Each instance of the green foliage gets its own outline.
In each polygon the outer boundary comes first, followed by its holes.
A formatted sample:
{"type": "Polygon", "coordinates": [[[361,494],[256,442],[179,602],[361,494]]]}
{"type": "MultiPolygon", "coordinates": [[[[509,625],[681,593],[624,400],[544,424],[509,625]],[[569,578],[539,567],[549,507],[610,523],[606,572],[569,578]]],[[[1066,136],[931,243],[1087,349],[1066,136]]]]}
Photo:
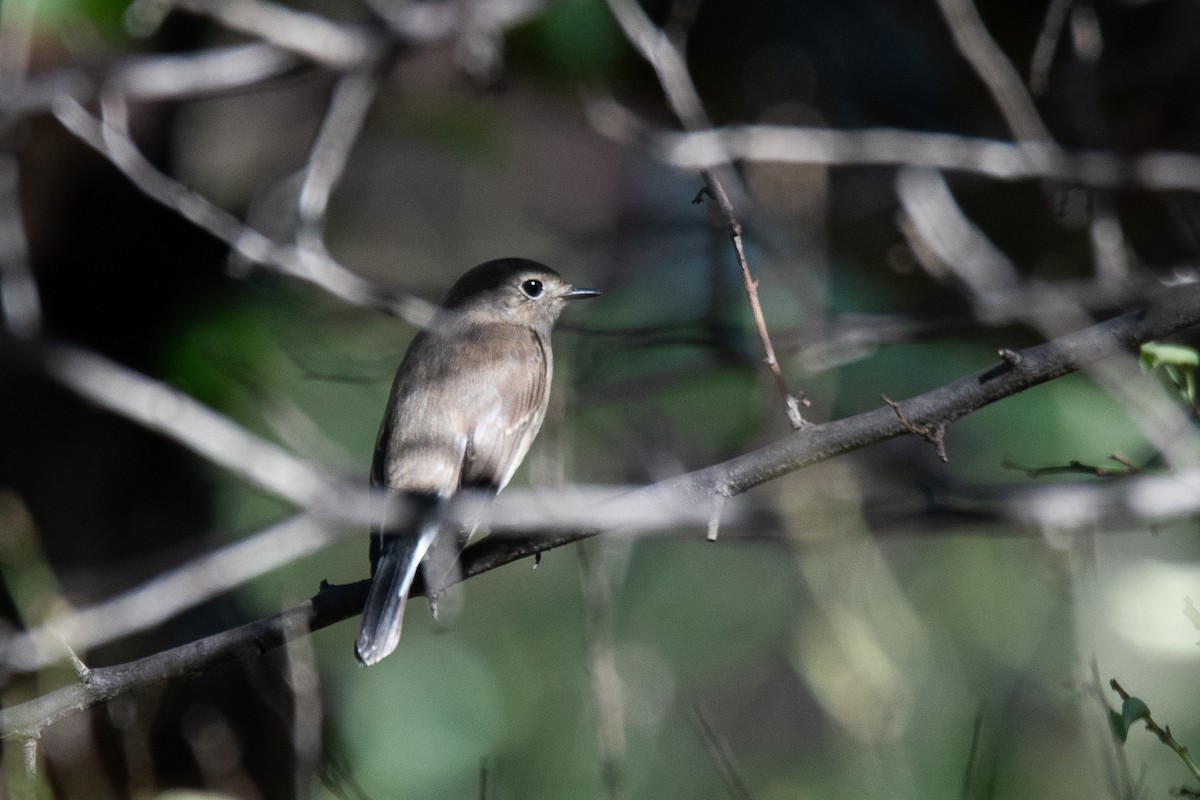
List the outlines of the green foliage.
{"type": "Polygon", "coordinates": [[[1187,346],[1154,342],[1149,342],[1141,346],[1139,358],[1141,366],[1148,371],[1161,370],[1169,383],[1189,405],[1194,407],[1196,403],[1196,370],[1200,362],[1200,353],[1195,349],[1187,346]]]}
{"type": "Polygon", "coordinates": [[[1149,719],[1150,711],[1147,705],[1140,698],[1132,696],[1124,700],[1120,711],[1109,708],[1110,722],[1114,735],[1122,744],[1126,741],[1129,729],[1136,721],[1149,719]]]}
{"type": "Polygon", "coordinates": [[[575,85],[580,81],[611,80],[617,77],[622,61],[630,51],[615,21],[603,0],[556,0],[528,24],[510,34],[514,53],[514,65],[535,73],[556,83],[575,85]]]}
{"type": "MultiPolygon", "coordinates": [[[[75,24],[82,18],[111,42],[120,42],[125,38],[124,15],[130,0],[37,0],[36,20],[44,28],[55,29],[68,24],[75,24]]],[[[15,0],[19,2],[32,2],[32,0],[15,0]]]]}

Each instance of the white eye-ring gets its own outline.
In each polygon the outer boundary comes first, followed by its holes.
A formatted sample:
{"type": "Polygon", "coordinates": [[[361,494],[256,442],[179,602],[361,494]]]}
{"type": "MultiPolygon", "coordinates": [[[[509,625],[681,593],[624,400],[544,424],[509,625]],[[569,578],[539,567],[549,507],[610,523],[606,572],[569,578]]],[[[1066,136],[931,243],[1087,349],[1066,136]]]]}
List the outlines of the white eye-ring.
{"type": "Polygon", "coordinates": [[[521,290],[528,298],[535,299],[541,296],[544,290],[543,284],[540,280],[532,279],[528,279],[519,286],[521,290]]]}

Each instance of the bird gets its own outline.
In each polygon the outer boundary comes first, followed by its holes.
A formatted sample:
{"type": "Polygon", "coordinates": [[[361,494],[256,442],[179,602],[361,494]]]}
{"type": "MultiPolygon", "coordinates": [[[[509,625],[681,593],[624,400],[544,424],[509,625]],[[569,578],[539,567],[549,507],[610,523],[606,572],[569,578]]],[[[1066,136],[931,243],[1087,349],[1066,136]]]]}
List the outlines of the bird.
{"type": "MultiPolygon", "coordinates": [[[[571,286],[553,269],[526,258],[503,258],[480,264],[462,275],[448,293],[430,322],[414,337],[397,370],[376,442],[370,474],[371,485],[408,500],[407,522],[390,526],[383,521],[372,530],[370,553],[372,577],[355,646],[356,658],[364,665],[374,665],[394,651],[399,642],[407,596],[421,562],[439,537],[444,541],[442,509],[446,501],[463,488],[497,493],[509,483],[542,425],[548,404],[553,370],[551,330],[569,301],[599,296],[599,291],[571,286]]],[[[439,578],[426,566],[427,596],[436,596],[439,578]]],[[[458,531],[456,545],[460,549],[470,532],[458,531]]]]}

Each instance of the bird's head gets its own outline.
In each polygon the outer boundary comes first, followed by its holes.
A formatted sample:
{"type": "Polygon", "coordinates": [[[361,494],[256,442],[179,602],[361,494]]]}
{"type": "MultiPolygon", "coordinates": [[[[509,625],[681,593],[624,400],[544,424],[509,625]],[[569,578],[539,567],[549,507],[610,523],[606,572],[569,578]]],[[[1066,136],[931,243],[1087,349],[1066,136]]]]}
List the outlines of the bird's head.
{"type": "Polygon", "coordinates": [[[468,271],[454,284],[442,304],[443,308],[453,310],[469,318],[484,321],[506,321],[548,331],[569,301],[598,296],[598,291],[572,287],[555,271],[535,261],[519,258],[505,258],[484,263],[468,271]]]}

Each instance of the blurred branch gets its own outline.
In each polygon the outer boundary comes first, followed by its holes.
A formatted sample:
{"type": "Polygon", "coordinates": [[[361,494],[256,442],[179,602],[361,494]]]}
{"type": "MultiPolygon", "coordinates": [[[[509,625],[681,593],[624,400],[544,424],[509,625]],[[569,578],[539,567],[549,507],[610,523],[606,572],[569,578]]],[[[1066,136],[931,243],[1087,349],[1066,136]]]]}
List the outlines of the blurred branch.
{"type": "Polygon", "coordinates": [[[315,14],[298,11],[285,6],[260,0],[168,0],[168,6],[211,18],[232,30],[253,36],[333,69],[353,69],[377,58],[384,42],[364,29],[357,29],[335,23],[315,14]]]}
{"type": "Polygon", "coordinates": [[[324,251],[324,222],[330,196],[343,174],[351,151],[360,134],[368,111],[378,89],[378,81],[373,69],[368,68],[348,73],[339,80],[335,88],[319,132],[310,153],[298,199],[298,214],[300,225],[298,244],[324,251]]]}
{"type": "MultiPolygon", "coordinates": [[[[4,144],[0,151],[0,323],[19,336],[32,336],[40,329],[42,322],[41,298],[29,262],[29,248],[21,212],[19,189],[19,164],[13,152],[12,119],[4,119],[0,124],[4,144]]],[[[26,81],[33,29],[35,8],[33,3],[9,3],[0,4],[0,96],[6,104],[13,97],[22,93],[26,81]]]]}
{"type": "MultiPolygon", "coordinates": [[[[39,670],[77,651],[84,651],[160,625],[171,617],[318,550],[346,535],[362,535],[348,526],[335,526],[315,513],[302,514],[191,560],[126,591],[90,606],[54,616],[38,627],[0,641],[0,669],[22,672],[39,670]]],[[[530,530],[553,530],[563,532],[619,531],[623,536],[707,525],[710,510],[695,506],[689,496],[610,486],[562,486],[550,491],[510,489],[495,503],[491,492],[460,492],[446,510],[451,525],[486,523],[489,532],[498,539],[525,534],[530,530]]],[[[748,514],[742,504],[724,504],[725,522],[766,527],[761,515],[748,514]]],[[[398,507],[388,511],[398,514],[405,510],[398,507]]]]}
{"type": "Polygon", "coordinates": [[[1026,90],[1016,69],[990,34],[972,0],[937,0],[958,49],[984,83],[1009,127],[1018,140],[1035,141],[1049,141],[1053,138],[1038,112],[1032,98],[1026,90]]]}
{"type": "MultiPolygon", "coordinates": [[[[1125,353],[1146,341],[1166,336],[1200,323],[1200,285],[1192,284],[1164,291],[1149,306],[1012,354],[1012,359],[897,404],[912,423],[929,427],[947,425],[986,405],[1114,355],[1125,353]]],[[[704,495],[718,494],[735,495],[787,473],[908,432],[892,408],[886,405],[848,418],[810,426],[773,443],[733,459],[665,482],[661,485],[683,484],[704,495]]]]}
{"type": "MultiPolygon", "coordinates": [[[[1200,156],[1173,151],[1150,151],[1128,158],[1103,150],[1070,150],[1049,142],[1011,142],[938,133],[927,133],[895,129],[840,130],[795,126],[745,125],[690,132],[655,132],[650,150],[665,162],[682,169],[707,169],[716,165],[744,161],[843,166],[884,165],[911,165],[974,174],[1001,180],[1053,179],[1093,187],[1130,187],[1164,191],[1179,190],[1200,193],[1200,156]]],[[[594,102],[591,117],[601,132],[620,141],[638,140],[647,134],[631,124],[624,110],[602,101],[594,102]]]]}
{"type": "Polygon", "coordinates": [[[585,545],[577,549],[580,568],[581,591],[584,602],[585,633],[590,690],[595,721],[595,730],[602,782],[608,800],[628,800],[630,796],[628,776],[625,707],[625,694],[617,666],[614,643],[612,602],[613,588],[605,567],[604,551],[585,545]]]}
{"type": "Polygon", "coordinates": [[[100,407],[168,437],[246,480],[251,484],[319,515],[357,522],[377,521],[383,512],[382,496],[372,494],[261,438],[183,392],[87,350],[62,343],[28,345],[0,340],[0,353],[10,357],[33,361],[46,375],[100,407]]]}
{"type": "MultiPolygon", "coordinates": [[[[359,613],[369,581],[324,589],[307,603],[279,614],[129,663],[90,670],[84,680],[0,712],[0,737],[31,737],[52,722],[125,693],[160,682],[180,679],[234,659],[249,657],[278,646],[291,636],[319,629],[359,613]]],[[[1163,338],[1200,322],[1200,284],[1171,289],[1150,306],[1018,352],[1010,352],[1004,363],[896,404],[911,423],[931,427],[947,425],[984,406],[1151,340],[1163,338]]],[[[774,443],[725,462],[635,491],[632,499],[660,496],[703,498],[735,495],[785,474],[908,432],[892,407],[884,406],[852,417],[806,427],[774,443]]],[[[551,530],[523,537],[492,536],[466,549],[461,558],[464,578],[595,535],[599,529],[551,530]]],[[[1200,474],[1188,474],[1172,481],[1146,509],[1155,515],[1200,506],[1200,474]]],[[[694,503],[707,513],[708,504],[694,503]]]]}
{"type": "Polygon", "coordinates": [[[1049,74],[1063,29],[1075,0],[1050,0],[1045,15],[1030,62],[1029,77],[1030,92],[1038,97],[1046,92],[1049,80],[1049,74]]]}
{"type": "MultiPolygon", "coordinates": [[[[96,118],[74,99],[61,96],[54,101],[54,115],[68,130],[108,159],[144,193],[227,244],[241,257],[252,263],[270,267],[284,274],[311,283],[352,304],[386,310],[418,326],[427,323],[433,310],[425,301],[406,296],[396,297],[345,268],[323,250],[279,244],[260,232],[245,225],[237,218],[155,168],[141,153],[123,129],[96,118]]],[[[120,96],[110,96],[106,109],[120,105],[120,96]]]]}
{"type": "MultiPolygon", "coordinates": [[[[654,69],[667,101],[673,112],[686,130],[703,130],[711,127],[700,96],[689,75],[685,58],[669,35],[656,27],[635,0],[608,0],[609,7],[628,40],[654,69]]],[[[796,430],[805,424],[800,411],[803,400],[789,389],[776,357],[757,292],[758,283],[751,274],[744,250],[742,230],[725,184],[739,181],[737,174],[720,163],[700,169],[709,194],[714,199],[726,221],[755,325],[764,354],[764,359],[779,392],[790,424],[796,430]]]]}
{"type": "Polygon", "coordinates": [[[241,585],[256,577],[323,548],[339,537],[339,532],[306,515],[299,515],[163,573],[134,588],[86,608],[52,618],[43,625],[0,642],[0,663],[6,671],[28,672],[43,668],[72,651],[84,651],[157,626],[184,611],[241,585]]]}
{"type": "MultiPolygon", "coordinates": [[[[935,171],[905,167],[897,175],[897,192],[904,214],[900,224],[920,262],[937,277],[952,277],[974,304],[978,316],[986,323],[1021,321],[1051,339],[1071,329],[1084,326],[1093,321],[1075,300],[1049,285],[1032,283],[1033,292],[1023,285],[1018,268],[962,211],[942,176],[935,171]]],[[[1173,467],[1184,470],[1200,466],[1200,440],[1189,416],[1158,382],[1141,380],[1141,368],[1131,353],[1086,366],[1087,374],[1126,408],[1135,424],[1173,467]]]]}
{"type": "MultiPolygon", "coordinates": [[[[281,76],[305,63],[300,57],[293,53],[268,43],[255,42],[180,54],[144,56],[121,61],[104,81],[104,94],[109,95],[117,94],[130,101],[147,102],[185,99],[241,89],[281,76]]],[[[72,95],[82,103],[83,97],[72,95]]]]}

